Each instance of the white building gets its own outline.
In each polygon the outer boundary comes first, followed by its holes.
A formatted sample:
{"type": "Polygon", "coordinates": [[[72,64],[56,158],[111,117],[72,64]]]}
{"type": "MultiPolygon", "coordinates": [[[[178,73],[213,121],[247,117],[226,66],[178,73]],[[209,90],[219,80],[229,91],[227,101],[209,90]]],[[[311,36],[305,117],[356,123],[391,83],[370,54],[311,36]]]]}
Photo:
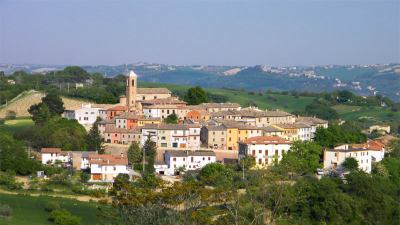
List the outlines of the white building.
{"type": "Polygon", "coordinates": [[[90,129],[91,127],[97,119],[99,117],[101,117],[100,112],[100,110],[105,110],[105,108],[110,107],[110,105],[106,105],[88,104],[82,104],[80,107],[76,108],[65,109],[64,114],[63,112],[63,117],[69,119],[73,119],[77,120],[80,124],[90,129]]]}
{"type": "Polygon", "coordinates": [[[89,160],[91,175],[90,182],[113,182],[115,177],[119,174],[129,174],[128,167],[128,159],[123,157],[116,156],[110,155],[104,155],[94,154],[90,156],[89,160]]]}
{"type": "Polygon", "coordinates": [[[351,145],[347,144],[335,147],[334,149],[325,149],[324,154],[324,169],[329,170],[342,170],[344,169],[342,164],[346,159],[351,157],[357,160],[359,167],[359,169],[364,171],[370,173],[372,169],[372,163],[381,161],[384,157],[385,149],[384,145],[375,141],[370,141],[364,144],[355,144],[351,145]]]}
{"type": "Polygon", "coordinates": [[[308,123],[299,122],[294,123],[294,124],[296,128],[297,126],[297,132],[298,130],[297,136],[298,134],[298,139],[302,141],[311,141],[314,135],[312,132],[312,126],[307,124],[308,123]]]}
{"type": "Polygon", "coordinates": [[[67,151],[63,151],[59,148],[42,148],[41,151],[41,160],[42,164],[49,165],[59,164],[65,166],[69,165],[71,162],[71,154],[67,151]]]}
{"type": "Polygon", "coordinates": [[[212,151],[200,151],[178,150],[167,150],[164,154],[165,164],[159,164],[155,165],[156,173],[162,175],[173,175],[178,174],[180,170],[187,171],[192,170],[196,170],[200,169],[206,165],[210,163],[216,163],[216,154],[212,151]]]}
{"type": "Polygon", "coordinates": [[[283,138],[275,136],[259,136],[250,138],[242,142],[239,142],[239,160],[246,156],[251,156],[255,158],[256,163],[255,168],[264,168],[276,162],[279,162],[282,158],[283,153],[285,153],[290,149],[291,145],[290,141],[286,140],[283,138]]]}

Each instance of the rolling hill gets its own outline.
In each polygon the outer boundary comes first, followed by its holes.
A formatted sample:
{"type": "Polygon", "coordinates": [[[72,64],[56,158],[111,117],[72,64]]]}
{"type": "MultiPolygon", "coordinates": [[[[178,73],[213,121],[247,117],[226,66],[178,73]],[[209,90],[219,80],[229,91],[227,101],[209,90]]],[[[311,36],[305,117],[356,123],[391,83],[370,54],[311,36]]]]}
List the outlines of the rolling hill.
{"type": "MultiPolygon", "coordinates": [[[[9,101],[7,105],[4,105],[0,106],[0,118],[4,118],[6,115],[7,111],[12,111],[16,112],[17,117],[25,117],[30,116],[28,112],[29,107],[34,104],[41,102],[41,98],[44,97],[44,93],[33,90],[29,90],[31,91],[27,91],[23,92],[16,97],[10,101],[9,101]]],[[[87,103],[87,101],[79,100],[70,98],[62,97],[62,99],[66,108],[71,107],[78,106],[84,103],[87,103]]]]}

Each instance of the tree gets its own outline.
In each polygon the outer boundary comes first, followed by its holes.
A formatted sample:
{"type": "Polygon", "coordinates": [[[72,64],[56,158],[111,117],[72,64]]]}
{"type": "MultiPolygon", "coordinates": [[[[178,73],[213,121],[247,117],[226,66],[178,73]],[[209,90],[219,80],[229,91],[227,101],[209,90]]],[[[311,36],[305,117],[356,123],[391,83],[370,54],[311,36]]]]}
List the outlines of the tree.
{"type": "Polygon", "coordinates": [[[345,159],[343,163],[342,162],[343,167],[350,171],[353,171],[358,169],[358,162],[355,158],[351,157],[349,157],[345,159]]]}
{"type": "Polygon", "coordinates": [[[335,110],[325,103],[321,103],[320,101],[315,101],[310,104],[306,106],[305,111],[307,115],[315,116],[322,119],[331,120],[339,119],[339,115],[335,110]]]}
{"type": "Polygon", "coordinates": [[[210,163],[203,167],[200,172],[198,176],[198,179],[208,185],[219,186],[228,186],[232,184],[233,180],[233,172],[230,168],[225,166],[225,165],[218,163],[210,163]]]}
{"type": "Polygon", "coordinates": [[[54,92],[50,92],[44,97],[42,99],[43,104],[47,105],[51,114],[60,116],[64,111],[64,104],[62,100],[59,95],[54,92]]]}
{"type": "Polygon", "coordinates": [[[37,125],[42,125],[46,122],[51,118],[51,114],[49,110],[48,106],[42,103],[38,103],[40,104],[35,104],[31,106],[28,110],[28,111],[31,115],[32,119],[35,123],[37,125]]]}
{"type": "Polygon", "coordinates": [[[178,122],[178,118],[176,114],[174,113],[169,115],[168,115],[166,119],[164,119],[164,122],[168,124],[177,124],[178,122]]]}
{"type": "Polygon", "coordinates": [[[241,158],[239,163],[240,169],[244,169],[243,168],[246,170],[253,168],[255,166],[256,162],[255,158],[252,156],[247,156],[243,158],[241,158]]]}
{"type": "Polygon", "coordinates": [[[104,149],[103,142],[104,144],[103,138],[102,138],[98,129],[98,125],[99,119],[97,119],[95,123],[93,125],[88,134],[86,139],[87,145],[89,150],[93,150],[98,152],[100,154],[104,154],[104,149]]]}
{"type": "Polygon", "coordinates": [[[131,165],[133,165],[142,161],[143,157],[143,153],[138,143],[137,142],[133,142],[133,144],[131,144],[128,150],[127,156],[128,154],[128,160],[131,165]]]}
{"type": "Polygon", "coordinates": [[[286,173],[292,173],[301,175],[302,174],[311,173],[309,174],[315,173],[316,169],[321,167],[320,160],[322,153],[322,147],[314,142],[302,142],[298,141],[293,143],[289,151],[285,155],[284,153],[282,160],[277,167],[286,173]]]}
{"type": "Polygon", "coordinates": [[[197,105],[199,104],[208,102],[208,98],[206,93],[201,87],[197,86],[198,87],[189,88],[185,96],[184,95],[184,100],[190,105],[197,105]]]}
{"type": "Polygon", "coordinates": [[[39,162],[29,159],[27,154],[22,143],[16,140],[11,136],[5,133],[0,131],[0,171],[13,171],[21,175],[27,175],[36,172],[36,170],[40,168],[39,162]]]}
{"type": "Polygon", "coordinates": [[[149,136],[148,138],[144,144],[143,149],[144,153],[144,157],[143,157],[147,162],[147,164],[145,168],[145,174],[153,174],[154,172],[154,167],[156,152],[157,150],[156,143],[151,140],[149,136]]]}

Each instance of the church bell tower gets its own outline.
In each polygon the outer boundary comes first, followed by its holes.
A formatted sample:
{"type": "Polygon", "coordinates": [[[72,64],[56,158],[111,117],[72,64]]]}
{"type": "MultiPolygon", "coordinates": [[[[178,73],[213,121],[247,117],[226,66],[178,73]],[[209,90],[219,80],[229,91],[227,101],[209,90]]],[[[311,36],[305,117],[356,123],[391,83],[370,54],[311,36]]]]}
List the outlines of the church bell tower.
{"type": "Polygon", "coordinates": [[[135,108],[136,106],[136,102],[137,84],[137,76],[134,71],[131,70],[128,75],[126,79],[126,98],[128,109],[129,110],[131,110],[135,108]]]}

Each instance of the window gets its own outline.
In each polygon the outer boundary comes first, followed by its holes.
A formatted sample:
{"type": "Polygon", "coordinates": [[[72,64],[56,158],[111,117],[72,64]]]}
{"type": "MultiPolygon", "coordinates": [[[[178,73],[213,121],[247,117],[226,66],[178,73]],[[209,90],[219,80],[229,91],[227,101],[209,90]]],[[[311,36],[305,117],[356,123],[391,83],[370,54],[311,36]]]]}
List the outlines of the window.
{"type": "Polygon", "coordinates": [[[116,171],[116,166],[115,167],[114,165],[113,170],[116,171]]]}
{"type": "Polygon", "coordinates": [[[262,160],[263,159],[259,158],[258,163],[260,166],[262,164],[262,160]]]}
{"type": "Polygon", "coordinates": [[[275,156],[278,156],[278,150],[275,150],[275,156]]]}
{"type": "Polygon", "coordinates": [[[173,161],[176,162],[176,158],[173,158],[173,161]]]}
{"type": "Polygon", "coordinates": [[[202,159],[204,162],[205,158],[205,157],[203,157],[202,159]]]}
{"type": "Polygon", "coordinates": [[[154,96],[154,99],[157,99],[157,96],[154,96]]]}
{"type": "Polygon", "coordinates": [[[259,154],[262,154],[262,150],[259,150],[259,154]]]}
{"type": "Polygon", "coordinates": [[[255,150],[253,150],[252,153],[253,156],[255,156],[255,150]]]}
{"type": "Polygon", "coordinates": [[[211,157],[208,157],[209,162],[211,159],[211,157]]]}
{"type": "Polygon", "coordinates": [[[191,162],[194,162],[194,157],[191,157],[191,162]]]}
{"type": "Polygon", "coordinates": [[[229,137],[229,141],[231,141],[231,137],[229,137]]]}

